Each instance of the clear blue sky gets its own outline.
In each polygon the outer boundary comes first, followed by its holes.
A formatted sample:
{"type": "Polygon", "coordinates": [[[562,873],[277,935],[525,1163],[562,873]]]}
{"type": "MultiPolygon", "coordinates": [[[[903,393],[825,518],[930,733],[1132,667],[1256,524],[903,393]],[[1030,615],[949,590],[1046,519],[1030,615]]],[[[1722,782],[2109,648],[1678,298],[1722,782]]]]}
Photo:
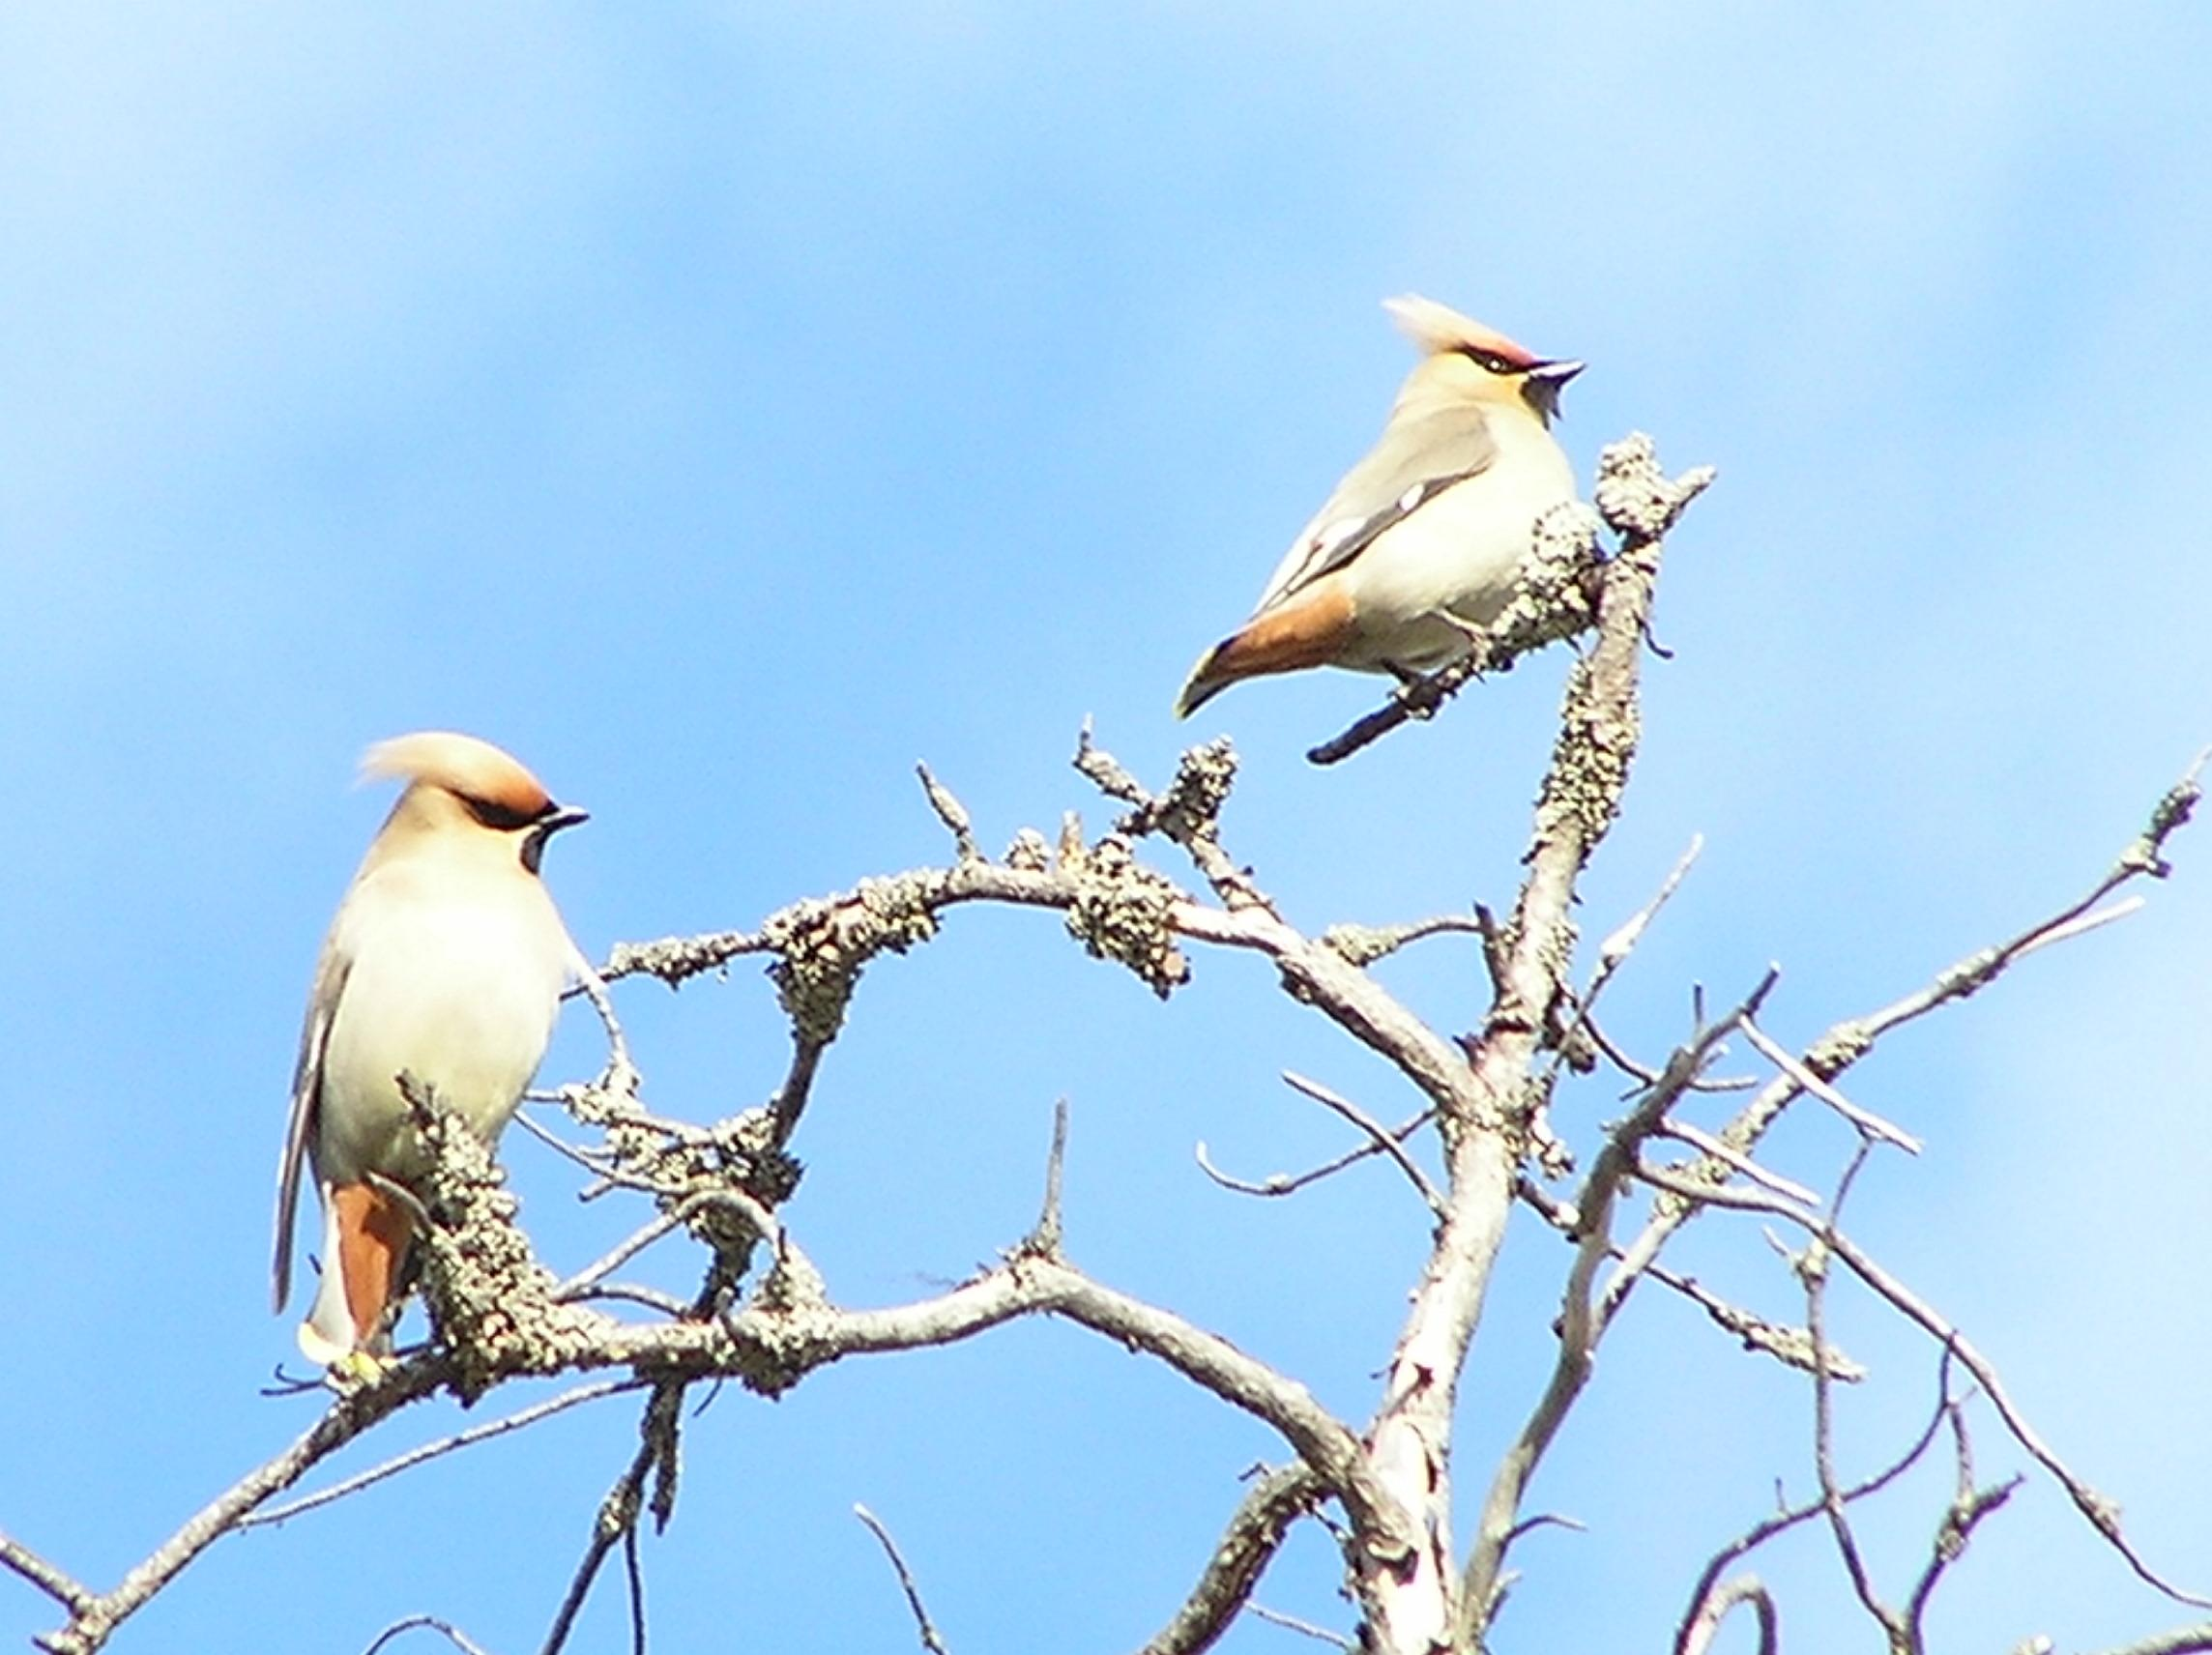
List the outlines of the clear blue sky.
{"type": "MultiPolygon", "coordinates": [[[[85,0],[0,14],[0,1031],[12,1072],[0,1226],[9,1329],[0,1399],[0,1524],[101,1586],[311,1415],[254,1393],[292,1337],[265,1309],[269,1196],[300,1004],[320,933],[386,798],[347,784],[369,740],[428,725],[490,736],[596,815],[546,869],[583,945],[752,922],[786,901],[944,855],[909,768],[928,758],[996,845],[1088,799],[1065,763],[1079,722],[1155,780],[1184,739],[1233,732],[1247,762],[1229,841],[1298,921],[1390,920],[1510,896],[1560,669],[1542,660],[1336,771],[1300,758],[1378,693],[1340,674],[1236,689],[1185,732],[1166,711],[1190,656],[1241,615],[1293,532],[1372,435],[1409,358],[1377,301],[1417,288],[1589,367],[1561,430],[1580,470],[1631,427],[1723,474],[1674,546],[1632,810],[1586,887],[1593,937],[1639,904],[1697,830],[1707,853],[1614,999],[1615,1034],[1652,1055],[1682,1031],[1693,980],[1728,997],[1781,961],[1771,1024],[1794,1038],[1882,1002],[2085,886],[2212,731],[2203,499],[2212,337],[2212,16],[2198,7],[1879,9],[1320,7],[144,7],[85,0]]],[[[1256,1174],[1332,1152],[1338,1126],[1273,1079],[1291,1065],[1395,1115],[1404,1091],[1241,960],[1210,958],[1166,1008],[1034,915],[962,914],[923,955],[874,969],[798,1145],[812,1170],[788,1216],[847,1303],[907,1298],[991,1257],[1032,1219],[1053,1097],[1071,1099],[1070,1251],[1110,1282],[1183,1309],[1364,1418],[1424,1234],[1417,1206],[1375,1170],[1284,1205],[1241,1203],[1202,1180],[1190,1146],[1256,1174]]],[[[2187,836],[2148,913],[2052,954],[1865,1066],[1853,1089],[1928,1141],[1861,1186],[1863,1239],[1958,1317],[2159,1563],[2212,1585],[2203,1027],[2212,973],[2212,838],[2187,836]]],[[[893,1649],[913,1632],[853,1501],[894,1525],[956,1650],[1123,1650],[1185,1589],[1265,1434],[1092,1336],[1035,1324],[945,1353],[848,1364],[773,1406],[731,1390],[691,1428],[678,1525],[648,1548],[656,1648],[893,1649]]],[[[118,1649],[356,1650],[403,1611],[440,1612],[499,1652],[533,1649],[634,1429],[632,1409],[576,1416],[216,1552],[122,1636],[118,1649]]],[[[1667,1301],[1645,1298],[1530,1502],[1590,1525],[1533,1539],[1499,1649],[1656,1647],[1706,1551],[1808,1478],[1804,1392],[1667,1301]]],[[[2036,1477],[1981,1537],[1937,1611],[1939,1642],[1998,1649],[2042,1630],[2071,1648],[2172,1623],[2036,1477]]],[[[710,1118],[765,1097],[786,1050],[769,986],[745,969],[726,983],[621,993],[656,1104],[710,1118]]],[[[1522,1234],[1493,1298],[1469,1385],[1461,1474],[1475,1481],[1546,1366],[1558,1250],[1522,1234]]],[[[1929,1352],[1845,1294],[1837,1331],[1879,1385],[1846,1401],[1842,1452],[1865,1468],[1909,1432],[1932,1387],[1929,1352]]],[[[572,1205],[569,1170],[519,1136],[507,1151],[546,1258],[573,1267],[629,1215],[572,1205]]],[[[1864,1648],[1821,1542],[1776,1558],[1792,1650],[1864,1648]]],[[[1796,1299],[1755,1227],[1710,1222],[1687,1263],[1778,1316],[1796,1299]]],[[[1469,947],[1441,941],[1384,972],[1441,1024],[1472,1020],[1482,978],[1469,947]]],[[[1328,1548],[1308,1533],[1261,1598],[1341,1627],[1328,1548]]],[[[1947,1492],[1934,1473],[1900,1497],[1874,1558],[1896,1589],[1947,1492]]],[[[0,1579],[0,1642],[51,1624],[45,1601],[0,1579]]],[[[1841,1138],[1816,1123],[1786,1143],[1799,1176],[1833,1168],[1841,1138]]],[[[589,1019],[569,1017],[546,1078],[594,1064],[589,1019]]],[[[451,1427],[445,1407],[400,1422],[344,1464],[451,1427]]],[[[1595,1085],[1559,1105],[1577,1143],[1616,1107],[1595,1085]]],[[[621,1592],[604,1589],[580,1648],[615,1646],[621,1592]]],[[[1230,1648],[1291,1648],[1293,1635],[1248,1623],[1230,1648]]]]}

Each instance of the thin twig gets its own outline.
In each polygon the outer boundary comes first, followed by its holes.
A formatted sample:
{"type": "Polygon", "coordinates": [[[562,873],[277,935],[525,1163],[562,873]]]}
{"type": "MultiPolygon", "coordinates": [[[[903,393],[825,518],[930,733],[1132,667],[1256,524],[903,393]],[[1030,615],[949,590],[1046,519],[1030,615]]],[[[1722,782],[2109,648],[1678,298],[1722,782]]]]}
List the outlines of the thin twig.
{"type": "Polygon", "coordinates": [[[1672,1055],[1657,1084],[1627,1118],[1614,1127],[1587,1176],[1577,1203],[1576,1252],[1563,1292],[1557,1332],[1559,1350],[1545,1388],[1494,1474],[1461,1582],[1461,1625],[1464,1631],[1488,1625],[1495,1611],[1523,1494],[1590,1374],[1603,1328],[1593,1314],[1594,1274],[1614,1248],[1612,1230],[1615,1205],[1644,1142],[1729,1033],[1756,1014],[1779,977],[1772,966],[1737,1005],[1716,1022],[1703,1026],[1672,1055]]]}
{"type": "Polygon", "coordinates": [[[1664,1169],[1639,1165],[1636,1176],[1689,1203],[1777,1214],[1822,1241],[1867,1287],[1946,1347],[1974,1377],[2017,1442],[2060,1484],[2082,1516],[2145,1583],[2173,1601],[2212,1609],[2212,1600],[2172,1585],[2148,1565],[2121,1532],[2118,1507],[2079,1475],[2044,1441],[2012,1399],[1994,1366],[1953,1324],[1883,1268],[1843,1232],[1819,1215],[1759,1189],[1711,1188],[1664,1169]]]}
{"type": "Polygon", "coordinates": [[[1436,1217],[1442,1218],[1446,1210],[1445,1200],[1394,1135],[1362,1109],[1321,1084],[1288,1069],[1281,1075],[1286,1084],[1339,1115],[1368,1137],[1373,1147],[1392,1158],[1436,1217]]]}
{"type": "Polygon", "coordinates": [[[1690,1123],[1669,1118],[1658,1123],[1651,1135],[1683,1143],[1776,1193],[1811,1205],[1818,1205],[1819,1197],[1809,1189],[1771,1171],[1720,1140],[1690,1123]]]}
{"type": "MultiPolygon", "coordinates": [[[[1597,1002],[1640,941],[1653,919],[1682,883],[1703,850],[1703,833],[1694,833],[1688,846],[1650,899],[1600,944],[1597,967],[1589,983],[1576,1001],[1573,1018],[1556,1041],[1551,1070],[1555,1075],[1574,1045],[1577,1036],[1587,1029],[1597,1002]]],[[[1622,1067],[1630,1067],[1627,1060],[1601,1039],[1596,1042],[1622,1067]]],[[[1655,1076],[1641,1076],[1646,1085],[1655,1076]]]]}
{"type": "Polygon", "coordinates": [[[1062,1213],[1062,1182],[1069,1123],[1069,1106],[1064,1096],[1055,1103],[1053,1135],[1048,1155],[1044,1195],[1037,1223],[1019,1250],[1047,1258],[1059,1258],[1063,1237],[1062,1213]]]}
{"type": "Polygon", "coordinates": [[[624,1533],[623,1544],[631,1633],[631,1655],[646,1655],[647,1645],[645,1588],[638,1529],[634,1522],[624,1533]]]}
{"type": "Polygon", "coordinates": [[[1779,1617],[1770,1593],[1756,1576],[1743,1576],[1723,1585],[1715,1585],[1699,1601],[1676,1642],[1678,1655],[1703,1655],[1727,1615],[1744,1603],[1752,1604],[1760,1632],[1756,1655],[1780,1655],[1779,1617]]]}
{"type": "MultiPolygon", "coordinates": [[[[2080,935],[2083,922],[2117,886],[2139,878],[2165,878],[2170,870],[2163,856],[2167,840],[2188,822],[2200,797],[2198,777],[2212,754],[2208,748],[2157,802],[2142,832],[2122,853],[2110,869],[2083,897],[2004,942],[1956,961],[1920,989],[1874,1012],[1835,1024],[1806,1048],[1798,1067],[1829,1083],[1863,1058],[1886,1033],[1985,987],[2020,959],[2058,938],[2080,935]]],[[[1702,1209],[1695,1197],[1686,1198],[1653,1214],[1629,1247],[1626,1261],[1600,1297],[1600,1320],[1609,1322],[1618,1312],[1643,1272],[1675,1232],[1702,1209]]],[[[1748,1152],[1804,1089],[1787,1071],[1761,1089],[1721,1135],[1735,1147],[1748,1152]]],[[[1692,1169],[1687,1183],[1700,1186],[1726,1176],[1717,1162],[1692,1169]]],[[[2128,912],[2124,904],[2097,915],[2100,925],[2128,912]]]]}
{"type": "Polygon", "coordinates": [[[1848,1100],[1840,1090],[1819,1077],[1785,1048],[1768,1036],[1753,1022],[1746,1022],[1742,1030],[1747,1042],[1783,1071],[1796,1086],[1827,1105],[1864,1134],[1917,1155],[1924,1147],[1917,1138],[1848,1100]]]}
{"type": "Polygon", "coordinates": [[[418,1614],[407,1617],[389,1626],[364,1650],[363,1655],[376,1655],[394,1640],[411,1630],[423,1629],[431,1630],[443,1636],[464,1655],[488,1655],[485,1650],[448,1621],[428,1614],[418,1614]]]}
{"type": "MultiPolygon", "coordinates": [[[[1824,1363],[1817,1361],[1813,1372],[1815,1468],[1823,1510],[1839,1555],[1862,1606],[1880,1628],[1892,1649],[1904,1648],[1902,1616],[1879,1598],[1857,1543],[1834,1467],[1832,1385],[1824,1363]]],[[[1826,1240],[1818,1234],[1795,1264],[1807,1300],[1807,1324],[1817,1352],[1823,1343],[1828,1272],[1826,1240]]],[[[1840,1177],[1836,1193],[1829,1203],[1828,1229],[1839,1223],[1849,1193],[1873,1147],[1874,1138],[1862,1133],[1840,1177]]]]}
{"type": "MultiPolygon", "coordinates": [[[[1745,1350],[1772,1357],[1786,1365],[1810,1374],[1814,1358],[1809,1335],[1801,1328],[1776,1323],[1717,1295],[1695,1280],[1654,1263],[1646,1266],[1646,1274],[1700,1308],[1713,1323],[1738,1340],[1745,1350]]],[[[1581,1234],[1579,1210],[1572,1204],[1556,1199],[1526,1177],[1518,1182],[1515,1195],[1562,1234],[1575,1239],[1581,1234]]],[[[1867,1371],[1831,1344],[1821,1355],[1832,1377],[1851,1383],[1864,1379],[1867,1371]]],[[[1625,1255],[1618,1241],[1609,1244],[1609,1255],[1617,1260],[1625,1255]]]]}
{"type": "Polygon", "coordinates": [[[964,862],[983,859],[974,833],[970,814],[953,794],[941,783],[925,763],[917,763],[916,769],[931,808],[953,837],[957,857],[964,862]]]}
{"type": "Polygon", "coordinates": [[[682,1198],[667,1211],[650,1222],[552,1292],[556,1303],[582,1297],[604,1278],[639,1253],[703,1212],[717,1207],[736,1213],[746,1221],[760,1240],[772,1246],[780,1241],[782,1227],[768,1208],[739,1188],[726,1186],[698,1190],[682,1198]]]}
{"type": "MultiPolygon", "coordinates": [[[[1216,1183],[1237,1193],[1266,1197],[1289,1195],[1382,1152],[1373,1142],[1366,1143],[1305,1172],[1295,1175],[1275,1173],[1261,1180],[1245,1180],[1221,1171],[1210,1161],[1208,1147],[1202,1140],[1195,1147],[1195,1157],[1202,1170],[1216,1183]]],[[[1385,1129],[1391,1138],[1401,1143],[1434,1118],[1434,1109],[1425,1109],[1395,1127],[1385,1129]]]]}
{"type": "MultiPolygon", "coordinates": [[[[526,1110],[519,1110],[511,1118],[526,1131],[563,1156],[597,1176],[606,1176],[608,1169],[603,1163],[603,1152],[570,1144],[553,1132],[526,1110]]],[[[526,1100],[559,1103],[559,1096],[549,1094],[526,1100]]]]}
{"type": "MultiPolygon", "coordinates": [[[[641,1444],[631,1462],[610,1488],[595,1518],[592,1535],[541,1647],[541,1655],[556,1655],[564,1647],[607,1553],[634,1531],[647,1476],[665,1455],[664,1440],[679,1429],[685,1379],[658,1380],[640,1419],[641,1444]]],[[[642,1599],[633,1595],[633,1625],[641,1627],[642,1599]]]]}
{"type": "Polygon", "coordinates": [[[1255,1603],[1245,1605],[1245,1611],[1256,1618],[1299,1634],[1319,1641],[1327,1642],[1344,1651],[1356,1651],[1359,1646],[1356,1640],[1315,1624],[1255,1603]]]}
{"type": "Polygon", "coordinates": [[[280,1524],[370,1486],[429,1460],[520,1429],[573,1407],[643,1387],[647,1381],[632,1378],[591,1382],[494,1421],[486,1422],[413,1449],[301,1498],[240,1518],[234,1526],[240,1530],[280,1524]]]}
{"type": "MultiPolygon", "coordinates": [[[[1825,1499],[1817,1499],[1779,1512],[1754,1525],[1710,1557],[1696,1585],[1675,1637],[1674,1655],[1691,1655],[1703,1648],[1719,1619],[1705,1619],[1706,1610],[1726,1589],[1719,1585],[1721,1576],[1731,1565],[1771,1538],[1824,1512],[1825,1499]]],[[[1846,1504],[1865,1498],[1890,1485],[1920,1461],[1936,1438],[1952,1407],[1950,1391],[1951,1353],[1947,1349],[1938,1366],[1937,1402],[1919,1437],[1886,1466],[1841,1495],[1846,1504]]]]}
{"type": "Polygon", "coordinates": [[[558,1302],[581,1304],[599,1302],[623,1302],[639,1304],[670,1318],[683,1318],[692,1313],[692,1307],[678,1296],[640,1284],[602,1282],[575,1292],[560,1293],[558,1302]]]}
{"type": "Polygon", "coordinates": [[[916,1622],[921,1645],[933,1655],[950,1655],[948,1650],[928,1613],[914,1577],[896,1544],[885,1525],[865,1505],[855,1503],[854,1513],[873,1533],[892,1566],[916,1622]]]}

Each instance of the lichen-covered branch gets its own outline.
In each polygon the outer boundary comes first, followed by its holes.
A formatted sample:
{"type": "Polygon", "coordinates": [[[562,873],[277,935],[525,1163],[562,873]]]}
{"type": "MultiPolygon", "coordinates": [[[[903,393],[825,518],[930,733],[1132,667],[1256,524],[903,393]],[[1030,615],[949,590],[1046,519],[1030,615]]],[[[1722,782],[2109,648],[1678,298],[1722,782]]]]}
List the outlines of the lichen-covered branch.
{"type": "Polygon", "coordinates": [[[1294,1524],[1314,1510],[1326,1494],[1325,1486],[1307,1466],[1294,1465],[1261,1474],[1236,1511],[1207,1563],[1203,1576],[1170,1622],[1145,1645],[1139,1655],[1192,1655],[1212,1645],[1239,1613],[1294,1524]]]}
{"type": "Polygon", "coordinates": [[[1374,1646],[1385,1655],[1425,1655],[1432,1649],[1472,1650],[1480,1637],[1464,1602],[1452,1533],[1450,1453],[1456,1393],[1512,1202],[1519,1164],[1543,1111],[1535,1065],[1553,1005],[1564,991],[1575,933],[1569,913],[1576,882],[1615,818],[1638,734],[1638,676],[1665,530],[1711,478],[1703,472],[1671,483],[1661,475],[1647,439],[1634,438],[1606,450],[1599,468],[1598,508],[1623,537],[1597,583],[1597,642],[1570,673],[1553,759],[1541,787],[1525,880],[1512,917],[1493,948],[1494,998],[1480,1031],[1461,1040],[1466,1081],[1435,1098],[1444,1148],[1447,1206],[1385,1374],[1382,1400],[1368,1429],[1369,1453],[1383,1484],[1413,1517],[1426,1542],[1409,1570],[1367,1568],[1354,1581],[1374,1646]]]}

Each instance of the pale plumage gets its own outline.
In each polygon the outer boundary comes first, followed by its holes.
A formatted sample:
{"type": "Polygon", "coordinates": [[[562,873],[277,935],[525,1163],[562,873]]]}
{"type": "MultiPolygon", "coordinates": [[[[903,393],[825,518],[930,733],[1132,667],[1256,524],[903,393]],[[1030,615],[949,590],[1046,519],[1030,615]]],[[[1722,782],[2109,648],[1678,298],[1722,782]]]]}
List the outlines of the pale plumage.
{"type": "Polygon", "coordinates": [[[545,838],[585,815],[555,803],[528,769],[490,743],[453,733],[420,733],[376,744],[364,759],[363,775],[399,777],[407,784],[363,860],[325,942],[304,1027],[279,1176],[275,1260],[275,1305],[281,1310],[288,1291],[295,1205],[303,1169],[312,1167],[324,1211],[321,1287],[299,1340],[309,1357],[326,1365],[383,1344],[395,1278],[403,1266],[414,1223],[404,1204],[377,1187],[378,1180],[405,1186],[424,1166],[396,1077],[409,1072],[489,1144],[506,1124],[544,1053],[566,981],[581,961],[537,871],[545,838]]]}
{"type": "Polygon", "coordinates": [[[1407,295],[1385,307],[1425,354],[1402,386],[1376,447],[1347,474],[1287,552],[1245,625],[1200,657],[1177,702],[1183,717],[1238,679],[1324,665],[1403,674],[1431,670],[1466,652],[1467,624],[1485,625],[1504,608],[1539,516],[1575,494],[1572,469],[1548,429],[1561,387],[1582,364],[1540,360],[1514,342],[1432,300],[1407,295]]]}

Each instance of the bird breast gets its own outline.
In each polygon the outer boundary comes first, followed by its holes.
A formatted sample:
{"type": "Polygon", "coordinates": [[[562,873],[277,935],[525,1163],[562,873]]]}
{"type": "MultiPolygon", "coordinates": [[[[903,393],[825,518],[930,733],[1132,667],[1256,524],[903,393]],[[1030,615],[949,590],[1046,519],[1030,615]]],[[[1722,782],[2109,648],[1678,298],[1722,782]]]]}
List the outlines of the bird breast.
{"type": "Polygon", "coordinates": [[[404,1180],[424,1170],[396,1077],[404,1070],[428,1087],[487,1144],[505,1127],[543,1056],[558,1009],[568,957],[565,930],[541,886],[520,874],[487,891],[480,882],[454,882],[394,863],[374,876],[386,888],[364,891],[338,941],[351,962],[324,1051],[315,1152],[318,1177],[348,1183],[369,1169],[404,1180]]]}
{"type": "Polygon", "coordinates": [[[1572,469],[1557,443],[1533,420],[1494,420],[1499,449],[1495,462],[1478,475],[1435,495],[1351,563],[1345,570],[1360,640],[1347,665],[1395,664],[1428,670],[1465,652],[1464,634],[1438,617],[1444,612],[1482,625],[1495,620],[1514,592],[1521,563],[1533,546],[1535,523],[1547,510],[1575,496],[1572,469]]]}

